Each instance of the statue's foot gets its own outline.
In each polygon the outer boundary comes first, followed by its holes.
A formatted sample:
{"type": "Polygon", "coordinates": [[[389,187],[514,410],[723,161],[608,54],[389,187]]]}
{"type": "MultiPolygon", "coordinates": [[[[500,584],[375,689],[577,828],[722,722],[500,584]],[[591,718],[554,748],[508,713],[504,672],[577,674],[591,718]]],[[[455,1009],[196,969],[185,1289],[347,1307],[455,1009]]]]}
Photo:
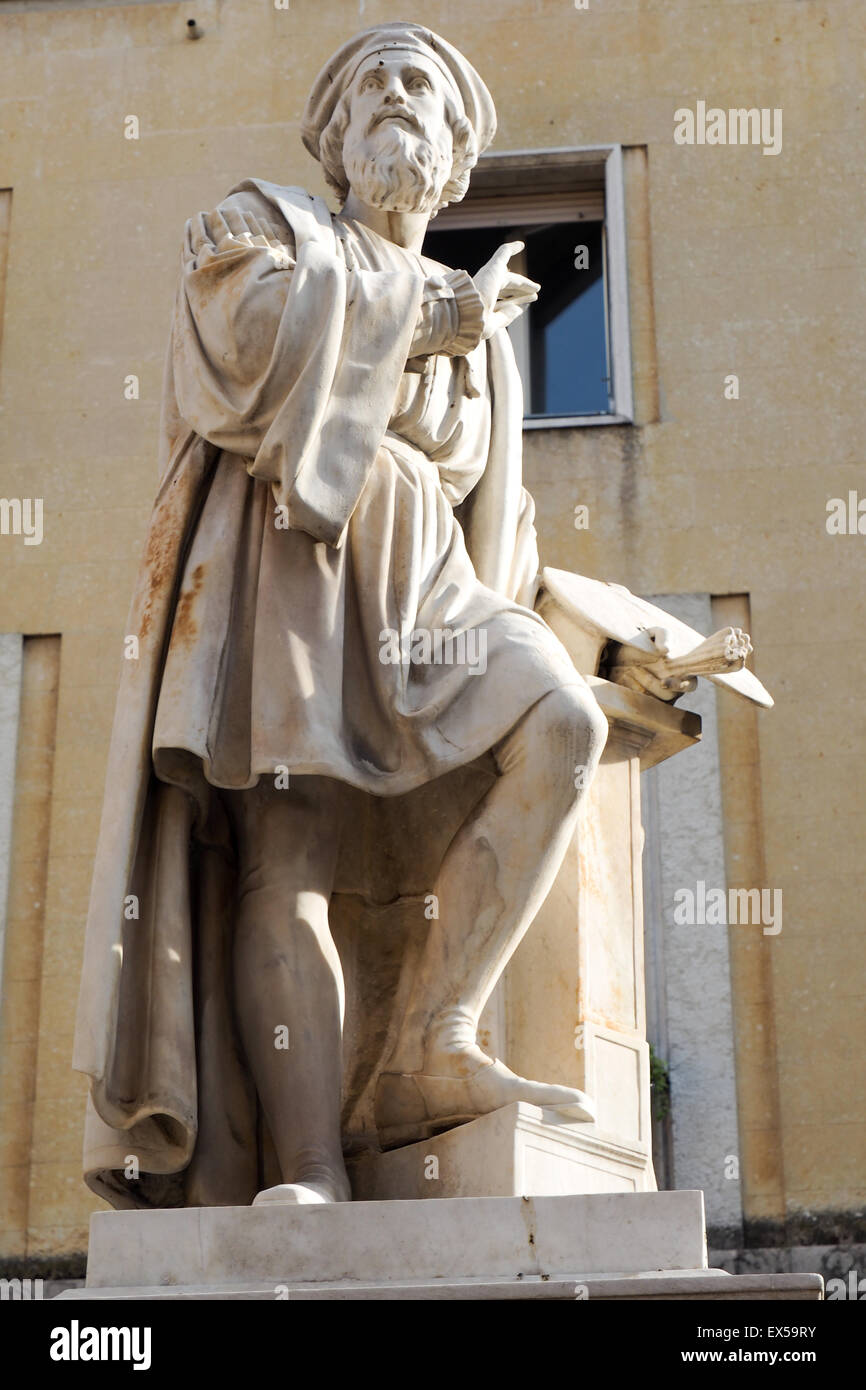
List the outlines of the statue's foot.
{"type": "Polygon", "coordinates": [[[447,1058],[437,1059],[434,1070],[412,1073],[385,1072],[380,1075],[376,1092],[375,1110],[378,1132],[383,1148],[390,1148],[424,1139],[516,1102],[557,1109],[562,1118],[590,1122],[596,1118],[593,1102],[581,1091],[565,1086],[541,1083],[523,1078],[510,1071],[503,1063],[488,1058],[477,1046],[457,1050],[447,1058]]]}
{"type": "Polygon", "coordinates": [[[328,1204],[351,1200],[351,1193],[347,1181],[318,1178],[315,1181],[311,1180],[273,1186],[258,1193],[252,1202],[253,1206],[273,1204],[292,1205],[305,1205],[328,1204]]]}

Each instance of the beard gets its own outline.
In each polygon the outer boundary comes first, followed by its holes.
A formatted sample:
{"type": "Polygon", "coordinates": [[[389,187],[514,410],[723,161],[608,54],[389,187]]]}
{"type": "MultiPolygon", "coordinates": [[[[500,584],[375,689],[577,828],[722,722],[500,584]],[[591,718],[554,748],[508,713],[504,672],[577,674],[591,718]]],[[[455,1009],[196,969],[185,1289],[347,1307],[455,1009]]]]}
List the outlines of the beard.
{"type": "Polygon", "coordinates": [[[445,131],[438,146],[424,135],[386,121],[360,140],[347,131],[343,149],[343,165],[349,186],[359,199],[370,206],[388,211],[429,215],[437,209],[452,170],[452,141],[450,131],[445,131]]]}

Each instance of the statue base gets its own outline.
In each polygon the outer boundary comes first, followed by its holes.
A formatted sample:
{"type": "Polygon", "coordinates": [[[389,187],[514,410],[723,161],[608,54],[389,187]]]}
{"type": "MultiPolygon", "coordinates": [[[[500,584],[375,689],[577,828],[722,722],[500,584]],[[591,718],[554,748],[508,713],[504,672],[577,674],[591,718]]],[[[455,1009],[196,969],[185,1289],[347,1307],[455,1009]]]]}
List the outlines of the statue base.
{"type": "Polygon", "coordinates": [[[734,1276],[707,1270],[703,1193],[683,1191],[526,1197],[490,1197],[350,1203],[326,1206],[215,1207],[95,1213],[91,1219],[87,1287],[58,1295],[60,1300],[127,1299],[261,1300],[360,1299],[627,1299],[736,1298],[821,1299],[823,1283],[817,1275],[734,1276]]]}
{"type": "Polygon", "coordinates": [[[599,1132],[597,1125],[564,1120],[556,1112],[517,1102],[427,1140],[379,1154],[363,1154],[347,1163],[355,1200],[366,1201],[442,1198],[576,1195],[605,1192],[637,1192],[655,1189],[647,1146],[599,1132]]]}

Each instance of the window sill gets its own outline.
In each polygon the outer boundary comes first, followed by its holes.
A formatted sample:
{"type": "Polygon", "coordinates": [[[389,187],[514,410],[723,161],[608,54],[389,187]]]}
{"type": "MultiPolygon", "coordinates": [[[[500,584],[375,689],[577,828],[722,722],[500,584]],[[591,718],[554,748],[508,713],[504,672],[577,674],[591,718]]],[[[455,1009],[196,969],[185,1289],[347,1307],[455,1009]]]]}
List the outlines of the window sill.
{"type": "Polygon", "coordinates": [[[595,415],[551,416],[528,416],[523,419],[523,430],[532,430],[553,428],[621,425],[626,424],[630,425],[634,424],[633,418],[625,415],[611,414],[599,414],[595,415]]]}

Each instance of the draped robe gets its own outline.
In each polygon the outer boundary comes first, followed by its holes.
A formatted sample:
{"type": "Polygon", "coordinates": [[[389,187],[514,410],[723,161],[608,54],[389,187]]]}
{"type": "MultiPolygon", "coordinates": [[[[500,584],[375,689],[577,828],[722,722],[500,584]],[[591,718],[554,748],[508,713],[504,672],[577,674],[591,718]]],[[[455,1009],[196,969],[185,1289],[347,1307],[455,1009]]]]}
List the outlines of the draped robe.
{"type": "Polygon", "coordinates": [[[329,914],[347,978],[344,1103],[345,1146],[375,1143],[369,1098],[409,989],[424,930],[423,903],[452,836],[497,775],[491,748],[546,691],[581,680],[558,641],[533,609],[538,571],[532,503],[521,484],[521,391],[507,333],[470,345],[438,307],[461,283],[448,271],[330,213],[321,198],[252,179],[239,186],[206,223],[189,223],[162,401],[162,474],[127,630],[140,636],[139,659],[123,662],[88,918],[73,1065],[92,1079],[85,1130],[85,1178],[115,1206],[242,1204],[278,1175],[233,1016],[230,963],[236,856],[219,788],[252,787],[261,776],[318,774],[337,778],[352,804],[329,914]],[[483,635],[484,672],[463,662],[384,660],[381,634],[418,630],[483,635]]]}

